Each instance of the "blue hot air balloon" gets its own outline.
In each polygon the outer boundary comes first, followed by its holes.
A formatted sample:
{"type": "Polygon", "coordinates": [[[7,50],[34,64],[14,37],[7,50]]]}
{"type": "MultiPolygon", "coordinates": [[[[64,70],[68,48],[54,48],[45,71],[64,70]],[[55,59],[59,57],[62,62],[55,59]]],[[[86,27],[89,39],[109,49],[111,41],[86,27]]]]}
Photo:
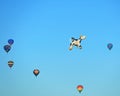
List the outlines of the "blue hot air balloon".
{"type": "Polygon", "coordinates": [[[11,47],[10,45],[6,45],[5,44],[4,49],[7,53],[10,51],[11,47]]]}
{"type": "Polygon", "coordinates": [[[107,47],[110,51],[113,47],[113,44],[112,43],[108,43],[107,47]]]}
{"type": "Polygon", "coordinates": [[[11,46],[14,42],[14,40],[13,39],[9,39],[8,42],[11,46]]]}

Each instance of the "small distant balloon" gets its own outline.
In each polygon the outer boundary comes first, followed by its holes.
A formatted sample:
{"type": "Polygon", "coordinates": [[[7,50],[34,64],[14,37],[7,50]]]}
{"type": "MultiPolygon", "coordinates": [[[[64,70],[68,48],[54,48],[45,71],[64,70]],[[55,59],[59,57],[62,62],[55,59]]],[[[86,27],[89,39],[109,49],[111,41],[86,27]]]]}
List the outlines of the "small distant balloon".
{"type": "Polygon", "coordinates": [[[77,89],[79,92],[80,94],[82,92],[83,88],[83,86],[82,85],[78,85],[77,88],[77,89]]]}
{"type": "Polygon", "coordinates": [[[7,53],[10,51],[11,47],[10,45],[6,45],[5,44],[4,49],[7,53]]]}
{"type": "Polygon", "coordinates": [[[41,72],[37,69],[34,69],[33,73],[35,76],[39,76],[37,75],[41,72]]]}
{"type": "Polygon", "coordinates": [[[14,42],[14,40],[13,39],[9,39],[8,42],[11,46],[14,42]]]}
{"type": "Polygon", "coordinates": [[[83,40],[86,39],[86,36],[81,36],[79,37],[83,40]]]}
{"type": "Polygon", "coordinates": [[[113,44],[112,43],[108,43],[107,46],[107,47],[110,51],[113,47],[113,44]]]}
{"type": "Polygon", "coordinates": [[[13,66],[14,62],[12,61],[8,61],[8,66],[11,68],[13,66]]]}

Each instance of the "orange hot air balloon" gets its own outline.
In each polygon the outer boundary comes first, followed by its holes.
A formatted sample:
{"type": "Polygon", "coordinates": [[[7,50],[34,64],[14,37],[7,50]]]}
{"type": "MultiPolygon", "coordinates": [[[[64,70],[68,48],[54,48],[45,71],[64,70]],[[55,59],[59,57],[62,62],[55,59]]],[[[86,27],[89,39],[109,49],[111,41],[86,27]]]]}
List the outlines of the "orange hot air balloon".
{"type": "Polygon", "coordinates": [[[36,77],[40,72],[38,69],[34,69],[33,73],[36,77]]]}
{"type": "Polygon", "coordinates": [[[11,68],[13,66],[14,62],[12,61],[8,61],[8,66],[11,68]]]}
{"type": "Polygon", "coordinates": [[[82,85],[78,85],[77,88],[77,89],[79,92],[80,94],[82,92],[83,88],[83,86],[82,85]]]}

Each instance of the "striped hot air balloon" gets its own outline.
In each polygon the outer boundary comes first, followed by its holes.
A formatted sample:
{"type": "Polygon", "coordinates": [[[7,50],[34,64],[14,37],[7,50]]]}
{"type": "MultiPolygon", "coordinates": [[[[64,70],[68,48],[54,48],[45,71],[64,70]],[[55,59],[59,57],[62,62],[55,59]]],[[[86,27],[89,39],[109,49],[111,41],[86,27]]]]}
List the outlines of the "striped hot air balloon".
{"type": "Polygon", "coordinates": [[[13,66],[14,62],[12,61],[8,61],[8,66],[11,68],[13,66]]]}
{"type": "Polygon", "coordinates": [[[80,94],[82,92],[83,88],[83,86],[82,85],[78,85],[77,88],[77,89],[79,92],[80,94]]]}

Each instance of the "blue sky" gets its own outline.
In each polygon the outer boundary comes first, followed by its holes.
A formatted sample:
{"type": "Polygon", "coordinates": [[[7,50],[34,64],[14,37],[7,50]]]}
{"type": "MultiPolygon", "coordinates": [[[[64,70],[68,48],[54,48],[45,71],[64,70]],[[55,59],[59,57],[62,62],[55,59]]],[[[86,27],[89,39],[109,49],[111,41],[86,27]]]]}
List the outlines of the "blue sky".
{"type": "Polygon", "coordinates": [[[120,24],[120,1],[118,0],[11,0],[0,0],[0,53],[1,63],[0,72],[0,96],[63,96],[120,96],[120,63],[119,59],[120,55],[120,38],[119,40],[120,32],[119,28],[120,24]],[[81,34],[87,37],[82,43],[83,48],[82,50],[75,48],[71,51],[68,50],[71,37],[79,38],[81,34]],[[8,44],[7,39],[14,39],[14,43],[12,46],[12,48],[8,54],[2,49],[4,45],[8,44]],[[83,85],[84,89],[80,95],[75,87],[80,84],[83,85]],[[33,74],[33,70],[36,68],[40,69],[40,73],[37,78],[33,74]],[[7,64],[8,60],[13,60],[15,63],[11,70],[7,64]],[[110,52],[107,48],[107,43],[113,43],[113,48],[110,52]]]}

